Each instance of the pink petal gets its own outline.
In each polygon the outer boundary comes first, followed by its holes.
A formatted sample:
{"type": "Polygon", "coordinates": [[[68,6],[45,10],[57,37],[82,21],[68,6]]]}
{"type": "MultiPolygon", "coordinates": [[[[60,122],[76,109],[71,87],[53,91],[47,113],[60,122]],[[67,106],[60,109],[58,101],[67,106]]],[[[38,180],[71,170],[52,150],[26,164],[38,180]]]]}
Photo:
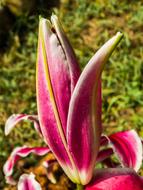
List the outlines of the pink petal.
{"type": "MultiPolygon", "coordinates": [[[[39,31],[40,29],[39,36],[39,40],[42,45],[42,50],[41,54],[43,54],[45,60],[41,60],[42,58],[38,61],[38,75],[40,74],[40,70],[39,67],[43,67],[44,72],[43,75],[47,75],[47,77],[45,80],[50,80],[50,88],[48,84],[47,87],[47,91],[51,91],[52,89],[52,97],[49,93],[51,99],[53,97],[54,103],[56,105],[52,105],[53,107],[57,106],[56,107],[62,127],[63,132],[66,133],[66,127],[67,117],[69,105],[71,94],[80,74],[80,70],[74,53],[73,50],[70,45],[56,16],[54,14],[52,17],[52,25],[48,20],[44,19],[41,19],[40,22],[39,31]]],[[[43,76],[43,81],[44,79],[46,76],[43,76]]],[[[37,80],[41,80],[39,79],[39,76],[37,80]]]]}
{"type": "Polygon", "coordinates": [[[81,182],[83,184],[87,184],[90,180],[92,176],[93,171],[95,164],[95,162],[99,148],[99,144],[101,135],[101,99],[100,80],[102,71],[107,60],[121,39],[123,34],[117,33],[114,37],[107,42],[104,46],[100,48],[96,54],[94,55],[85,68],[80,76],[73,93],[71,99],[69,109],[67,128],[67,138],[69,149],[71,153],[77,168],[78,168],[81,182]]]}
{"type": "Polygon", "coordinates": [[[42,156],[46,154],[50,151],[49,148],[45,147],[39,147],[31,148],[24,146],[23,147],[19,147],[15,148],[6,162],[3,168],[4,173],[6,177],[6,181],[9,183],[11,179],[12,182],[12,178],[8,178],[12,175],[13,171],[13,169],[16,163],[20,158],[21,157],[25,157],[29,155],[31,153],[33,153],[37,155],[42,156]]]}
{"type": "Polygon", "coordinates": [[[97,170],[95,173],[95,175],[92,181],[89,185],[86,186],[85,190],[143,190],[143,182],[142,180],[133,170],[129,169],[123,169],[117,168],[119,169],[107,169],[97,170]]]}
{"type": "Polygon", "coordinates": [[[37,94],[37,99],[38,113],[41,129],[45,140],[58,161],[64,170],[67,175],[74,181],[75,178],[78,178],[77,175],[72,173],[72,170],[75,171],[73,164],[73,162],[67,147],[67,143],[65,135],[68,109],[69,105],[69,102],[71,94],[71,82],[68,64],[62,47],[57,36],[53,31],[52,25],[45,19],[40,19],[39,32],[38,52],[37,65],[37,88],[36,86],[37,94]],[[76,175],[73,180],[72,175],[76,175]]]}
{"type": "Polygon", "coordinates": [[[110,136],[109,137],[110,140],[114,150],[116,154],[120,160],[123,166],[132,168],[136,170],[137,172],[140,168],[142,163],[143,155],[143,151],[142,144],[140,138],[137,133],[133,130],[131,130],[129,131],[119,132],[114,134],[110,136]]]}
{"type": "Polygon", "coordinates": [[[67,37],[66,34],[65,34],[60,22],[59,21],[57,16],[56,15],[52,15],[51,17],[51,21],[53,25],[59,40],[63,48],[65,55],[65,56],[67,60],[70,74],[71,82],[71,92],[73,92],[75,86],[80,75],[80,71],[81,72],[74,52],[72,47],[71,46],[67,37]]]}
{"type": "Polygon", "coordinates": [[[18,183],[18,190],[42,190],[41,186],[40,185],[35,179],[35,175],[32,173],[30,174],[25,174],[21,175],[21,176],[18,183]]]}
{"type": "Polygon", "coordinates": [[[40,135],[41,133],[41,131],[38,119],[38,116],[34,115],[20,114],[14,114],[10,116],[6,122],[5,127],[5,135],[8,135],[15,126],[17,124],[23,120],[28,120],[34,122],[34,126],[36,130],[40,135]]]}

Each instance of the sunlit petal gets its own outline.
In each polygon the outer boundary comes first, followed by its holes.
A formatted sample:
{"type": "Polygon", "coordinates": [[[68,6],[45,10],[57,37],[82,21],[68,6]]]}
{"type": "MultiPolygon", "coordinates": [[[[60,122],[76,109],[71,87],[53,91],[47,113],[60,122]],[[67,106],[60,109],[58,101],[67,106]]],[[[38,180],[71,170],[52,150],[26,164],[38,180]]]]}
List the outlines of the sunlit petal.
{"type": "Polygon", "coordinates": [[[119,132],[111,135],[109,138],[111,142],[113,149],[121,162],[123,166],[132,168],[136,170],[137,171],[139,170],[142,164],[143,156],[143,149],[140,137],[138,135],[134,130],[130,130],[130,131],[119,132]]]}
{"type": "Polygon", "coordinates": [[[96,170],[95,173],[94,177],[90,184],[86,186],[85,190],[143,190],[143,182],[142,180],[133,170],[129,169],[121,168],[123,169],[117,168],[119,169],[115,168],[117,169],[108,169],[96,170]]]}
{"type": "Polygon", "coordinates": [[[8,135],[15,126],[15,125],[24,120],[28,120],[32,122],[34,122],[34,126],[37,132],[41,135],[41,131],[40,126],[38,119],[38,116],[36,115],[18,114],[14,114],[10,116],[7,120],[5,126],[5,135],[8,135]]]}
{"type": "MultiPolygon", "coordinates": [[[[38,115],[43,136],[45,140],[57,159],[67,175],[73,180],[72,174],[73,175],[72,171],[76,172],[73,162],[67,147],[67,142],[65,134],[67,118],[69,103],[71,95],[71,88],[70,75],[67,61],[59,40],[57,36],[53,31],[51,23],[45,19],[40,19],[39,32],[38,45],[37,68],[37,99],[38,115]]],[[[78,178],[77,174],[74,178],[78,178]]]]}
{"type": "MultiPolygon", "coordinates": [[[[50,151],[49,148],[45,147],[36,147],[32,148],[24,146],[23,147],[19,147],[15,148],[8,159],[4,165],[3,170],[6,177],[6,178],[11,176],[13,172],[13,169],[18,160],[22,157],[25,157],[32,153],[36,154],[37,155],[42,156],[46,154],[50,151]]],[[[7,181],[8,182],[12,182],[12,178],[8,178],[7,181]]]]}
{"type": "Polygon", "coordinates": [[[80,172],[79,173],[82,184],[87,184],[90,180],[92,176],[93,171],[95,164],[95,162],[99,148],[101,133],[101,93],[100,80],[102,71],[106,62],[113,51],[118,44],[122,37],[122,33],[118,33],[101,47],[88,63],[84,69],[77,83],[71,98],[69,109],[68,121],[67,125],[67,139],[70,151],[73,157],[77,167],[80,172]]]}
{"type": "Polygon", "coordinates": [[[80,70],[79,65],[76,58],[75,54],[72,47],[71,48],[71,44],[69,42],[68,38],[66,36],[65,32],[63,30],[61,23],[59,21],[57,16],[56,15],[52,15],[51,17],[51,21],[56,32],[56,36],[57,35],[62,47],[65,54],[66,59],[68,64],[70,74],[71,82],[71,92],[73,92],[75,86],[80,75],[80,70]]]}

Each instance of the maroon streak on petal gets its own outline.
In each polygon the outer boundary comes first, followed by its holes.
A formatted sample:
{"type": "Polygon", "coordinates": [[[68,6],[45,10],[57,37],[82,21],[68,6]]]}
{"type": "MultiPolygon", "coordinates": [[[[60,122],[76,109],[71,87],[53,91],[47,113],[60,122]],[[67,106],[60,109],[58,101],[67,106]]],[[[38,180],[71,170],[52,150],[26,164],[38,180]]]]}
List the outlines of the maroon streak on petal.
{"type": "Polygon", "coordinates": [[[32,148],[24,146],[23,147],[19,147],[15,148],[8,159],[4,165],[3,170],[6,177],[8,183],[9,182],[13,180],[12,179],[13,178],[9,178],[7,179],[7,177],[10,177],[12,175],[13,171],[13,169],[16,163],[20,158],[21,157],[25,157],[32,153],[36,154],[37,155],[42,156],[46,154],[50,151],[49,148],[45,147],[36,147],[32,148]],[[10,181],[9,179],[10,179],[11,179],[10,181]]]}
{"type": "Polygon", "coordinates": [[[99,147],[101,135],[101,93],[100,80],[102,71],[106,62],[113,51],[121,39],[123,34],[118,33],[104,45],[98,51],[92,58],[86,66],[81,75],[76,85],[73,93],[71,99],[69,109],[68,119],[67,126],[67,139],[70,151],[74,160],[79,171],[80,178],[83,185],[88,183],[91,179],[99,147]]]}
{"type": "Polygon", "coordinates": [[[75,86],[80,75],[80,68],[77,61],[73,48],[72,48],[66,35],[67,34],[65,34],[60,22],[59,21],[57,16],[56,15],[52,15],[51,17],[51,21],[55,30],[56,34],[63,49],[65,56],[66,59],[68,64],[70,74],[71,82],[71,92],[73,92],[75,86]]]}
{"type": "Polygon", "coordinates": [[[98,154],[96,159],[96,163],[101,162],[112,155],[113,153],[113,149],[112,148],[108,148],[106,149],[100,150],[98,154]]]}
{"type": "Polygon", "coordinates": [[[104,169],[98,170],[96,171],[93,179],[92,179],[91,183],[86,186],[85,189],[86,190],[143,190],[143,182],[141,178],[132,170],[131,169],[119,168],[113,169],[113,168],[111,169],[104,169]]]}
{"type": "Polygon", "coordinates": [[[5,127],[5,135],[8,135],[15,126],[15,125],[24,120],[28,120],[34,123],[34,126],[37,132],[41,135],[41,132],[40,125],[38,120],[38,116],[36,115],[18,114],[14,114],[10,116],[6,122],[5,127]]]}
{"type": "Polygon", "coordinates": [[[21,175],[21,176],[18,183],[18,190],[42,190],[41,186],[40,185],[35,179],[35,175],[32,173],[28,174],[25,174],[21,175]]]}
{"type": "Polygon", "coordinates": [[[113,148],[113,149],[121,162],[123,166],[132,168],[136,170],[137,172],[140,168],[142,163],[143,155],[143,150],[141,140],[137,133],[133,130],[129,130],[131,131],[118,132],[109,136],[110,142],[111,140],[111,144],[113,148]]]}

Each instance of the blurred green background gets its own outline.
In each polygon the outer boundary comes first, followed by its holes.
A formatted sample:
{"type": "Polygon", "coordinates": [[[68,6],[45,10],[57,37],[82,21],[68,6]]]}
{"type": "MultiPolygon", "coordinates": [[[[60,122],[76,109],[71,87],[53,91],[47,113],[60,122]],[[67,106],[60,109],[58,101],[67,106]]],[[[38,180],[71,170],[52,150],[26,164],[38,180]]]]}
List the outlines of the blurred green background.
{"type": "Polygon", "coordinates": [[[143,1],[139,0],[96,0],[60,0],[34,0],[30,1],[26,0],[0,0],[0,189],[4,188],[4,181],[2,171],[3,164],[14,147],[25,144],[34,146],[44,144],[36,133],[31,123],[23,122],[14,129],[8,137],[4,137],[4,125],[7,118],[14,113],[25,113],[32,114],[36,113],[35,74],[38,25],[39,14],[48,18],[54,11],[60,18],[64,28],[73,46],[82,69],[98,48],[118,31],[124,32],[124,37],[120,44],[111,57],[106,66],[102,76],[103,108],[103,120],[104,132],[110,134],[114,132],[129,129],[133,129],[137,130],[140,136],[143,137],[143,132],[142,128],[143,122],[143,1]]]}

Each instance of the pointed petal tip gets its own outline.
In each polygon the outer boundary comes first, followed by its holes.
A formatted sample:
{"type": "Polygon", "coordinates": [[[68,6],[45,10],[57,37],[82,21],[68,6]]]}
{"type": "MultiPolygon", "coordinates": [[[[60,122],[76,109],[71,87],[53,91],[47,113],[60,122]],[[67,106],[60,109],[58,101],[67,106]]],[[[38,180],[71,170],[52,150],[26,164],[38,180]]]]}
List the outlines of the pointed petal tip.
{"type": "Polygon", "coordinates": [[[46,29],[47,30],[52,28],[52,26],[49,20],[45,18],[41,17],[43,18],[40,18],[39,27],[43,29],[43,26],[45,30],[46,29]]]}
{"type": "Polygon", "coordinates": [[[58,17],[54,14],[52,14],[51,17],[51,21],[54,20],[52,21],[57,21],[58,19],[58,17]]]}
{"type": "Polygon", "coordinates": [[[48,20],[47,19],[43,17],[40,17],[39,20],[41,22],[48,20]]]}
{"type": "Polygon", "coordinates": [[[118,36],[119,42],[123,37],[124,36],[122,32],[118,31],[116,34],[117,38],[118,36]]]}
{"type": "Polygon", "coordinates": [[[6,121],[4,131],[5,136],[8,136],[12,130],[15,124],[14,122],[17,122],[15,120],[16,114],[14,114],[10,116],[6,121]]]}
{"type": "Polygon", "coordinates": [[[115,35],[115,36],[112,37],[110,41],[109,39],[109,44],[111,44],[110,48],[112,46],[113,49],[115,45],[115,48],[119,42],[120,42],[123,37],[123,33],[118,31],[115,35]],[[113,43],[113,44],[112,45],[112,43],[113,43]]]}
{"type": "Polygon", "coordinates": [[[119,31],[115,34],[122,37],[123,35],[123,33],[119,31]]]}
{"type": "Polygon", "coordinates": [[[9,135],[10,131],[8,131],[7,126],[6,124],[4,130],[4,135],[7,136],[9,135]]]}
{"type": "Polygon", "coordinates": [[[14,114],[10,116],[7,120],[5,124],[4,132],[6,136],[9,135],[9,134],[18,123],[25,120],[28,120],[34,123],[34,127],[39,134],[41,135],[41,131],[38,119],[38,116],[36,115],[20,114],[14,114]]]}
{"type": "Polygon", "coordinates": [[[58,31],[59,34],[59,30],[61,34],[61,31],[62,27],[57,16],[56,15],[52,15],[51,18],[51,22],[56,31],[58,31]]]}

